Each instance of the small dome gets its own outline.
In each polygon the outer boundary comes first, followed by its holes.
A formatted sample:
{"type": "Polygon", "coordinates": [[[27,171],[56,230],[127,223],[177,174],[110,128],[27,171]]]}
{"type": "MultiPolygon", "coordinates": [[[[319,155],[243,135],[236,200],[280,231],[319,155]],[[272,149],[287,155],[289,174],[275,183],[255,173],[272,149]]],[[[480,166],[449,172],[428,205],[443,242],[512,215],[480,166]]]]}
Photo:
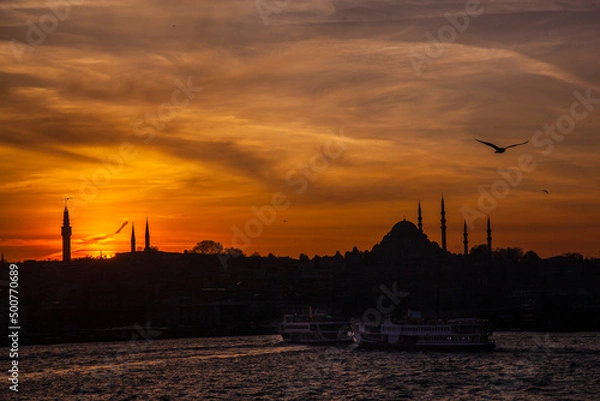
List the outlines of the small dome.
{"type": "Polygon", "coordinates": [[[406,220],[402,220],[394,225],[390,233],[391,235],[398,236],[415,236],[419,235],[419,231],[417,227],[411,222],[406,220]]]}

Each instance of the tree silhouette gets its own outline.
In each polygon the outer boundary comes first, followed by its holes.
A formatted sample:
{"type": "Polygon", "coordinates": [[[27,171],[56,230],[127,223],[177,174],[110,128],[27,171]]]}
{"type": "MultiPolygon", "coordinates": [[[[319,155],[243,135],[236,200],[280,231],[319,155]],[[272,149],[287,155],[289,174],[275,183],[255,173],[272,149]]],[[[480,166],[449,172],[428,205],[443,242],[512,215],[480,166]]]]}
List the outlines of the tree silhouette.
{"type": "Polygon", "coordinates": [[[197,243],[189,252],[192,253],[204,254],[208,255],[221,254],[223,251],[223,245],[218,242],[211,240],[204,240],[197,243]]]}
{"type": "Polygon", "coordinates": [[[488,257],[488,246],[485,244],[478,244],[480,245],[473,246],[470,251],[469,254],[474,260],[486,260],[488,257]]]}
{"type": "Polygon", "coordinates": [[[230,248],[225,248],[222,253],[223,253],[230,256],[235,258],[239,257],[244,256],[244,254],[242,250],[238,248],[232,247],[228,247],[230,248]]]}

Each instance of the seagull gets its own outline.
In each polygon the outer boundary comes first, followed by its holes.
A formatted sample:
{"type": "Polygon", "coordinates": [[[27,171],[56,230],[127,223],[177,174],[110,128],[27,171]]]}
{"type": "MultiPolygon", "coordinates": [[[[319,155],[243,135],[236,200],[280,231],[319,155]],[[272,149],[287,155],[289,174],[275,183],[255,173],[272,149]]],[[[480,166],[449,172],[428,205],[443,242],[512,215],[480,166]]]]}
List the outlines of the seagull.
{"type": "Polygon", "coordinates": [[[504,147],[500,147],[493,144],[489,142],[482,141],[476,138],[473,138],[477,141],[481,143],[489,146],[495,149],[495,153],[499,154],[504,153],[507,149],[518,146],[523,145],[528,143],[528,141],[526,141],[522,143],[514,144],[504,147]]]}

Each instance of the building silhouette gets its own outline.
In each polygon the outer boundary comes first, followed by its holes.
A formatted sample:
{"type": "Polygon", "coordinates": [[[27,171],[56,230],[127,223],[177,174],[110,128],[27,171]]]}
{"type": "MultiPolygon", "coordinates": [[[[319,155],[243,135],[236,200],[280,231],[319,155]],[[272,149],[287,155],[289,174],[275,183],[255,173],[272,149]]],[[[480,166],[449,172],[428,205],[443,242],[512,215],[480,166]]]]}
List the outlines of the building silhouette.
{"type": "MultiPolygon", "coordinates": [[[[159,328],[163,338],[198,335],[238,335],[271,333],[273,324],[283,313],[313,304],[350,318],[360,316],[370,308],[396,306],[388,294],[395,295],[396,289],[412,293],[410,303],[420,309],[426,317],[454,318],[464,316],[475,316],[489,319],[501,328],[548,329],[598,329],[599,322],[590,318],[600,312],[600,303],[594,295],[600,281],[600,260],[573,255],[541,259],[532,250],[523,254],[519,248],[496,248],[493,259],[489,259],[492,250],[491,217],[487,218],[487,245],[476,246],[469,254],[467,224],[463,222],[464,254],[453,254],[428,238],[422,227],[422,208],[418,203],[418,225],[404,219],[396,223],[371,250],[359,251],[357,247],[343,255],[292,258],[260,255],[231,257],[225,267],[219,254],[163,252],[154,247],[151,252],[122,252],[111,258],[80,258],[64,264],[56,261],[26,261],[19,267],[28,279],[28,314],[22,321],[27,324],[27,341],[104,341],[131,338],[131,330],[138,322],[147,322],[148,327],[159,328]],[[179,274],[164,274],[174,270],[179,274]]],[[[64,261],[69,261],[71,230],[68,208],[65,204],[62,229],[64,261]]],[[[146,217],[145,250],[151,250],[149,222],[146,217]]],[[[135,229],[132,223],[131,250],[136,251],[135,229]]],[[[442,227],[446,226],[444,205],[442,201],[442,227]]],[[[0,264],[5,257],[0,251],[0,264]]]]}
{"type": "Polygon", "coordinates": [[[62,246],[63,262],[71,262],[71,241],[72,229],[70,225],[69,213],[66,203],[63,215],[63,225],[61,229],[61,233],[63,241],[62,246]]]}

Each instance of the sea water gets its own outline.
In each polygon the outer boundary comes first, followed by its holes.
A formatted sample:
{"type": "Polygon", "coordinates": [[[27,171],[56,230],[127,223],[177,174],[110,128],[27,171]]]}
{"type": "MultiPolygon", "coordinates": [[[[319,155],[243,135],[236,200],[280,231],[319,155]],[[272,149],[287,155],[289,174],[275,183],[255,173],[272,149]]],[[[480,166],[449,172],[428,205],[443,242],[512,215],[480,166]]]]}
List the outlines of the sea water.
{"type": "MultiPolygon", "coordinates": [[[[375,400],[600,400],[600,333],[559,333],[499,332],[494,334],[498,347],[494,352],[480,353],[403,352],[362,350],[353,345],[329,346],[296,345],[283,343],[280,336],[227,337],[162,340],[151,338],[124,342],[23,346],[19,355],[19,394],[15,399],[32,400],[375,400]]],[[[0,399],[8,399],[16,394],[9,390],[10,382],[6,381],[0,399]]]]}

